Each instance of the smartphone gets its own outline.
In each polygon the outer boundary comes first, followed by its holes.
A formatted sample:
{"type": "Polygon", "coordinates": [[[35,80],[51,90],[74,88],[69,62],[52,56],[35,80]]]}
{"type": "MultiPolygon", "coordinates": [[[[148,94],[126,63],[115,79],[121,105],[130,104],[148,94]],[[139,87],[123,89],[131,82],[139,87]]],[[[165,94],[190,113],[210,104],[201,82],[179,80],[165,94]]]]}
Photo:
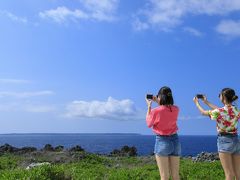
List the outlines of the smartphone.
{"type": "Polygon", "coordinates": [[[147,94],[146,97],[147,99],[151,99],[152,100],[153,99],[153,95],[151,94],[147,94]]]}
{"type": "Polygon", "coordinates": [[[204,98],[203,94],[198,94],[195,96],[199,99],[203,99],[204,98]]]}

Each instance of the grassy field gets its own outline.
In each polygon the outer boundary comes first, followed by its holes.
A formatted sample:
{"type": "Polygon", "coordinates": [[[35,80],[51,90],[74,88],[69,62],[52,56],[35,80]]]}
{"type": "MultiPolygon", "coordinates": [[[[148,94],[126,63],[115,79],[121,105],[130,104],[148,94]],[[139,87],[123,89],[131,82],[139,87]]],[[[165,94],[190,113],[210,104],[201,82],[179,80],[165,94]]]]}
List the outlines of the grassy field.
{"type": "MultiPolygon", "coordinates": [[[[12,180],[21,179],[44,180],[51,179],[55,180],[68,179],[95,179],[130,180],[128,179],[137,180],[145,180],[147,179],[152,180],[159,179],[159,175],[157,167],[155,162],[154,157],[150,156],[140,157],[112,157],[102,156],[91,154],[86,154],[78,153],[74,156],[85,157],[80,160],[75,162],[59,163],[55,163],[51,165],[46,165],[28,170],[26,170],[26,157],[14,155],[5,154],[0,156],[0,179],[7,179],[12,180]]],[[[180,171],[181,179],[186,180],[220,180],[224,179],[224,174],[219,161],[211,163],[194,163],[189,159],[181,159],[181,169],[180,171]]],[[[46,162],[48,158],[40,157],[33,160],[36,162],[46,162]]]]}

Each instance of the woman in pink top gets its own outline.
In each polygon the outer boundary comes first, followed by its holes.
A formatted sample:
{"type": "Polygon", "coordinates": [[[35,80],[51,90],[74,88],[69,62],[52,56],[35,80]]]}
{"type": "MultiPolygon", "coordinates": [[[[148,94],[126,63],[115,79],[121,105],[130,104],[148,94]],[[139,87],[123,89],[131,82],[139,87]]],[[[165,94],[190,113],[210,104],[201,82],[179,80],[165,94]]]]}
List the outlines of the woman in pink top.
{"type": "Polygon", "coordinates": [[[148,106],[148,109],[146,117],[146,122],[148,127],[153,129],[153,131],[156,135],[156,139],[154,151],[161,178],[161,180],[169,180],[170,172],[173,180],[180,180],[179,173],[179,162],[181,151],[181,147],[177,133],[178,128],[177,125],[177,120],[179,111],[178,107],[173,105],[174,103],[172,92],[170,88],[165,86],[160,89],[157,96],[150,99],[145,98],[148,106]],[[152,109],[151,105],[153,101],[160,105],[156,108],[152,109]]]}

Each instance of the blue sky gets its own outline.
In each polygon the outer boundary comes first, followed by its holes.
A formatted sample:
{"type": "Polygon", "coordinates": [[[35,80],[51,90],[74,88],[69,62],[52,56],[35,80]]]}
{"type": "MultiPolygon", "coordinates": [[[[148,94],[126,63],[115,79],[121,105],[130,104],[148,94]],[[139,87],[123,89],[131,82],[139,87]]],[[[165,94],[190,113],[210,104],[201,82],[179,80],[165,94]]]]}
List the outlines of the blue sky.
{"type": "Polygon", "coordinates": [[[175,102],[180,108],[179,125],[179,134],[205,135],[216,134],[215,123],[200,115],[192,101],[193,96],[198,93],[205,93],[209,100],[215,104],[220,106],[218,95],[221,89],[225,87],[234,88],[239,96],[240,90],[239,84],[240,48],[240,1],[236,0],[211,1],[205,0],[197,2],[190,0],[141,0],[137,1],[117,0],[85,0],[59,1],[55,0],[37,1],[19,0],[0,1],[0,23],[1,27],[0,40],[0,123],[0,133],[58,133],[112,133],[116,132],[131,133],[152,134],[151,129],[146,128],[145,117],[146,106],[144,97],[147,92],[156,94],[160,87],[166,85],[171,87],[173,91],[175,102]]]}

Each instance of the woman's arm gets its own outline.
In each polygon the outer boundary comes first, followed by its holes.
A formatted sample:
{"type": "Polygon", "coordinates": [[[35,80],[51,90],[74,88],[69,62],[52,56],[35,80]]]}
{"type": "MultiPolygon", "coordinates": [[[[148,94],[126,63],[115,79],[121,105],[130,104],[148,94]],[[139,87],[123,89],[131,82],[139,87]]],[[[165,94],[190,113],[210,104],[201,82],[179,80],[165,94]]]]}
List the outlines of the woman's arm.
{"type": "Polygon", "coordinates": [[[156,118],[156,113],[152,112],[151,107],[152,102],[157,102],[157,98],[154,96],[152,100],[150,100],[146,98],[146,102],[148,107],[147,106],[146,121],[147,125],[149,128],[153,126],[154,124],[154,122],[156,118]]]}
{"type": "Polygon", "coordinates": [[[147,110],[146,118],[150,113],[151,111],[151,105],[148,105],[147,110]]]}
{"type": "Polygon", "coordinates": [[[211,109],[215,109],[220,108],[218,107],[215,105],[214,105],[207,101],[203,102],[211,108],[211,109]]]}
{"type": "Polygon", "coordinates": [[[151,120],[150,121],[149,116],[151,112],[151,107],[152,101],[146,98],[147,108],[146,118],[146,122],[148,127],[152,127],[152,123],[153,124],[151,120]]]}
{"type": "Polygon", "coordinates": [[[152,102],[154,102],[158,103],[158,101],[157,97],[153,96],[153,99],[152,100],[145,98],[146,102],[148,107],[146,116],[148,116],[150,114],[151,110],[151,106],[152,102]]]}
{"type": "Polygon", "coordinates": [[[195,98],[193,100],[197,107],[201,113],[202,114],[206,116],[210,115],[209,114],[208,111],[204,110],[201,106],[199,102],[197,97],[193,97],[195,98]]]}
{"type": "Polygon", "coordinates": [[[220,108],[218,107],[215,105],[214,105],[208,101],[205,95],[203,97],[203,102],[212,109],[215,109],[220,108]]]}

